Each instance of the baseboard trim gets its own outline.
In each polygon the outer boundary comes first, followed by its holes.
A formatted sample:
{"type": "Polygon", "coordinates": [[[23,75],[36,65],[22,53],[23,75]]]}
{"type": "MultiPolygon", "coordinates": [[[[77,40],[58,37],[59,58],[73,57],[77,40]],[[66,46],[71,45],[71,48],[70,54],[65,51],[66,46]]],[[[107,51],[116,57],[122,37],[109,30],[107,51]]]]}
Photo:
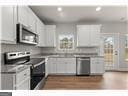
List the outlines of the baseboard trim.
{"type": "Polygon", "coordinates": [[[114,72],[119,71],[124,72],[128,72],[128,67],[127,69],[125,68],[118,68],[120,69],[116,69],[106,70],[106,72],[109,72],[112,71],[110,72],[114,71],[112,72],[116,71],[114,72]]]}

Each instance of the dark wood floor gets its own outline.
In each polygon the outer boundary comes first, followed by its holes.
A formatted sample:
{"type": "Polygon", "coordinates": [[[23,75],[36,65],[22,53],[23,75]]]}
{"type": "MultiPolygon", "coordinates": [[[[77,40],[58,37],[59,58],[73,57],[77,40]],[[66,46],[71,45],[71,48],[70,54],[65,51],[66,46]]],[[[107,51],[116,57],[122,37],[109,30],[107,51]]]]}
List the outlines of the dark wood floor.
{"type": "Polygon", "coordinates": [[[105,90],[103,89],[111,90],[113,89],[118,90],[116,89],[123,90],[128,90],[128,72],[107,72],[102,76],[48,76],[48,77],[44,86],[42,89],[45,90],[97,90],[102,89],[105,90]]]}

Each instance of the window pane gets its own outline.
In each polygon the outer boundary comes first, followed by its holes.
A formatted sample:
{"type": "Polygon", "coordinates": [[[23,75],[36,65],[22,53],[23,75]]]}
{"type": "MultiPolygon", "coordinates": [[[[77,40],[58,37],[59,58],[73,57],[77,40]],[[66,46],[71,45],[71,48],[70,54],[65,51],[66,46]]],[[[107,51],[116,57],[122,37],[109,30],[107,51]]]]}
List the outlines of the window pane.
{"type": "Polygon", "coordinates": [[[73,49],[73,37],[74,39],[73,35],[60,35],[59,38],[59,49],[73,49]]]}

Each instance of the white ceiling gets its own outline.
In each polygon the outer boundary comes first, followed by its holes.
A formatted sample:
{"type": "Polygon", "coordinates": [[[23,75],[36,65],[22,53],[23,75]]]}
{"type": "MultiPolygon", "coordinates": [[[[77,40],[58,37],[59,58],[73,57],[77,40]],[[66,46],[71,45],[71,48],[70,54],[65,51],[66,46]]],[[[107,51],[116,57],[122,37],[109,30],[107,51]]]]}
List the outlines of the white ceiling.
{"type": "Polygon", "coordinates": [[[57,6],[30,6],[35,13],[36,13],[39,18],[45,22],[50,22],[50,23],[54,22],[55,23],[59,22],[63,23],[68,22],[81,22],[86,21],[90,22],[90,21],[107,22],[122,22],[126,21],[127,17],[127,10],[126,6],[102,6],[102,7],[101,11],[97,12],[95,11],[97,10],[95,10],[97,6],[62,6],[63,9],[62,12],[58,12],[57,10],[57,6]],[[121,19],[122,18],[124,19],[121,19]]]}

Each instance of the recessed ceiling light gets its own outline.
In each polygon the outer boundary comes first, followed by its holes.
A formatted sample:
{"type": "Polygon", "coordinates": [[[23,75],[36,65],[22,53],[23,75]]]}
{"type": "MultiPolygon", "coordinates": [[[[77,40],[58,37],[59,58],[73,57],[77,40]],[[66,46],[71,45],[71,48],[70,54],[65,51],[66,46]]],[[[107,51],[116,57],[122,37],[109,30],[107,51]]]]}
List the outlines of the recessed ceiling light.
{"type": "Polygon", "coordinates": [[[101,9],[101,7],[97,7],[96,10],[96,11],[100,11],[101,9]]]}
{"type": "Polygon", "coordinates": [[[61,9],[63,8],[59,7],[56,9],[60,12],[63,10],[61,9]]]}

